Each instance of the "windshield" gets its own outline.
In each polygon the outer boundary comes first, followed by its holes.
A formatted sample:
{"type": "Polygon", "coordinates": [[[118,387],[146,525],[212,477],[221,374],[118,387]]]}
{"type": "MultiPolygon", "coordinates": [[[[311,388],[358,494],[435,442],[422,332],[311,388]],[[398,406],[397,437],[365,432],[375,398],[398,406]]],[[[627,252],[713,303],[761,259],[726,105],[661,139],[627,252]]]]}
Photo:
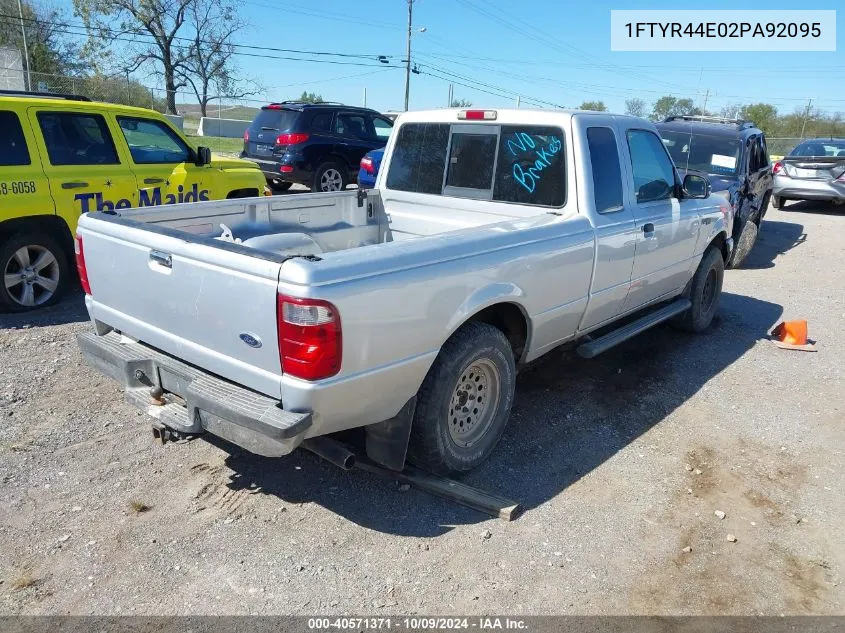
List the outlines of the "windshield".
{"type": "Polygon", "coordinates": [[[806,157],[838,157],[840,156],[845,157],[845,141],[838,141],[818,139],[814,139],[800,144],[790,152],[789,156],[806,157]]]}
{"type": "Polygon", "coordinates": [[[683,132],[659,130],[664,143],[677,167],[682,170],[693,170],[715,175],[730,176],[736,175],[740,162],[740,143],[738,139],[725,136],[694,134],[683,132]]]}

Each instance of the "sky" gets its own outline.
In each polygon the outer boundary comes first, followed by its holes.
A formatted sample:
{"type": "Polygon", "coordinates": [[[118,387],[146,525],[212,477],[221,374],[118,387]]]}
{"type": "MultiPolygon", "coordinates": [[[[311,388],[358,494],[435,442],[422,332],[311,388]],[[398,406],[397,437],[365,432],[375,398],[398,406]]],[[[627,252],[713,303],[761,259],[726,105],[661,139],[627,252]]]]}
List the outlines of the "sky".
{"type": "MultiPolygon", "coordinates": [[[[587,100],[602,100],[611,111],[624,111],[626,99],[641,98],[649,104],[664,94],[692,98],[696,104],[715,112],[726,105],[765,102],[775,105],[780,113],[790,113],[809,104],[824,112],[845,112],[845,52],[841,33],[845,33],[845,8],[831,0],[813,0],[801,9],[839,9],[837,16],[837,52],[610,52],[610,9],[637,8],[631,2],[527,0],[414,0],[411,59],[421,73],[411,75],[410,109],[447,106],[449,83],[454,84],[454,97],[470,101],[474,106],[513,107],[519,94],[522,107],[577,106],[587,100]]],[[[303,90],[320,94],[324,99],[356,105],[366,104],[378,110],[403,110],[408,9],[407,0],[372,0],[356,3],[337,0],[237,0],[241,18],[253,25],[236,36],[237,44],[351,55],[347,57],[295,54],[321,62],[297,61],[239,55],[234,59],[241,74],[266,90],[252,98],[259,102],[298,97],[303,90]],[[389,64],[379,63],[379,55],[387,57],[389,64]]],[[[650,0],[639,6],[650,9],[676,9],[678,3],[650,0]]],[[[710,0],[709,9],[757,8],[719,0],[710,0]]],[[[794,2],[767,0],[766,9],[795,9],[794,2]]],[[[261,55],[291,56],[291,53],[238,49],[261,55]]],[[[140,71],[135,77],[149,85],[157,82],[140,71]]],[[[56,4],[72,13],[71,0],[58,0],[56,4]]]]}

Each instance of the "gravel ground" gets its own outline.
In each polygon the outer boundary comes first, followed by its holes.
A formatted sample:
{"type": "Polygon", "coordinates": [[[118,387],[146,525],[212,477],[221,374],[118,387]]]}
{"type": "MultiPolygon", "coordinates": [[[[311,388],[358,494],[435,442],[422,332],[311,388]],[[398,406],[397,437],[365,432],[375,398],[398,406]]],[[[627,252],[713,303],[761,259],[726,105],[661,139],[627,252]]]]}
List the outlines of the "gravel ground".
{"type": "Polygon", "coordinates": [[[660,327],[590,362],[557,352],[520,376],[512,421],[493,459],[466,481],[521,501],[527,512],[509,524],[357,471],[343,472],[302,451],[278,460],[259,458],[204,439],[163,446],[153,443],[147,418],[125,403],[117,385],[83,365],[73,335],[89,327],[79,293],[50,310],[26,316],[0,315],[0,612],[6,614],[313,614],[509,613],[522,614],[841,614],[845,612],[843,466],[843,357],[845,353],[845,208],[799,204],[769,214],[760,241],[743,269],[727,272],[720,319],[706,335],[690,336],[660,327]],[[764,339],[781,318],[807,318],[819,352],[783,351],[764,339]]]}

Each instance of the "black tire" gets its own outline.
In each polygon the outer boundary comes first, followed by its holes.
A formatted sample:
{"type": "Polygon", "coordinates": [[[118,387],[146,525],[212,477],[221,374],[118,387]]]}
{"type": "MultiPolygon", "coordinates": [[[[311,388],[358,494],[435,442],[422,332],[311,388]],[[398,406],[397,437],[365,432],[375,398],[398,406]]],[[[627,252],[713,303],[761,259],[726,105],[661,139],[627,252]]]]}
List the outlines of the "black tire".
{"type": "Polygon", "coordinates": [[[53,304],[59,300],[69,284],[70,271],[67,253],[52,236],[41,233],[19,233],[13,235],[0,246],[0,262],[4,283],[0,283],[0,312],[25,312],[53,304]],[[7,275],[11,277],[19,275],[21,282],[8,288],[5,281],[7,275]],[[42,266],[38,271],[31,267],[40,263],[42,266]]]}
{"type": "Polygon", "coordinates": [[[268,185],[274,194],[281,193],[288,191],[291,187],[293,183],[289,182],[280,181],[278,182],[268,181],[268,185]]]}
{"type": "Polygon", "coordinates": [[[340,191],[345,189],[349,183],[348,170],[337,162],[330,161],[320,165],[315,172],[311,188],[315,192],[324,191],[340,191]],[[335,184],[329,187],[329,181],[335,184]]]}
{"type": "Polygon", "coordinates": [[[420,388],[412,428],[408,454],[410,461],[432,472],[442,475],[451,475],[464,473],[478,466],[492,454],[507,424],[514,396],[516,370],[511,346],[502,331],[488,324],[473,322],[464,325],[445,343],[420,388]],[[473,407],[476,417],[467,405],[486,404],[492,409],[473,407]],[[494,393],[495,403],[486,399],[488,393],[494,393]]]}
{"type": "Polygon", "coordinates": [[[779,196],[771,195],[771,206],[776,209],[781,209],[785,208],[786,204],[789,200],[789,199],[779,196]]]}
{"type": "Polygon", "coordinates": [[[753,248],[756,242],[759,232],[758,224],[750,218],[745,224],[739,235],[735,240],[734,248],[728,261],[726,268],[735,268],[741,265],[753,248]]]}
{"type": "Polygon", "coordinates": [[[718,309],[724,275],[724,262],[721,251],[712,247],[706,251],[686,293],[692,304],[691,308],[676,317],[672,321],[672,325],[681,330],[695,333],[699,333],[707,329],[711,323],[718,309]]]}

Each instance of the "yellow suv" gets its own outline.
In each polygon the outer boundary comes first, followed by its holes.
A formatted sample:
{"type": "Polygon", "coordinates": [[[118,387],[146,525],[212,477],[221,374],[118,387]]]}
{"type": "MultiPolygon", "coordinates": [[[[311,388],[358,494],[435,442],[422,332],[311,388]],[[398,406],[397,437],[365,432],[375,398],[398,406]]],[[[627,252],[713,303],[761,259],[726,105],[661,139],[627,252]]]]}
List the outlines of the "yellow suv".
{"type": "Polygon", "coordinates": [[[96,102],[77,96],[0,91],[0,267],[4,276],[0,288],[0,311],[22,312],[53,303],[68,285],[73,263],[73,235],[80,214],[95,210],[112,211],[126,208],[253,196],[265,193],[265,178],[253,162],[213,156],[207,147],[194,147],[163,115],[146,109],[96,102]]]}

